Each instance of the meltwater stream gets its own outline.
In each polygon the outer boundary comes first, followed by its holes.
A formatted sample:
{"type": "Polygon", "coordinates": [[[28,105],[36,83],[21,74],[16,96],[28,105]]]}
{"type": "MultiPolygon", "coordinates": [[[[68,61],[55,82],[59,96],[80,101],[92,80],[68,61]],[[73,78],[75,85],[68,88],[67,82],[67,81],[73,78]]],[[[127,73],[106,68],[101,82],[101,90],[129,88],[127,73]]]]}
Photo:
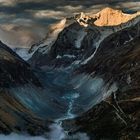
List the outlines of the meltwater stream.
{"type": "MultiPolygon", "coordinates": [[[[44,72],[40,71],[36,72],[42,83],[45,88],[43,89],[36,89],[36,87],[31,87],[28,85],[22,87],[10,89],[17,100],[18,100],[26,107],[39,117],[43,119],[47,119],[52,120],[55,122],[50,127],[51,132],[47,135],[49,140],[61,140],[69,135],[62,129],[61,123],[65,120],[74,118],[85,112],[92,107],[98,103],[102,100],[103,100],[105,93],[109,94],[113,88],[113,90],[115,90],[115,86],[111,89],[106,88],[106,86],[102,78],[98,77],[94,77],[94,78],[89,75],[85,74],[81,74],[74,76],[70,73],[72,72],[62,69],[48,69],[48,70],[44,72]],[[58,134],[56,139],[55,139],[55,135],[54,133],[58,134]]],[[[84,134],[77,134],[79,138],[81,136],[88,139],[86,135],[84,134]]],[[[77,137],[77,135],[75,136],[72,137],[77,137]]]]}
{"type": "Polygon", "coordinates": [[[42,83],[45,88],[41,89],[27,85],[23,87],[13,88],[11,89],[11,93],[26,107],[39,117],[45,119],[53,120],[64,119],[68,119],[73,118],[81,114],[89,109],[94,105],[101,101],[103,98],[103,93],[105,89],[105,85],[103,79],[98,77],[93,78],[89,75],[83,74],[72,76],[71,72],[66,70],[60,69],[48,69],[47,71],[43,72],[37,72],[37,75],[40,79],[42,83]]]}
{"type": "MultiPolygon", "coordinates": [[[[63,120],[67,119],[71,119],[77,116],[86,111],[94,105],[98,103],[102,98],[102,94],[101,94],[104,87],[104,82],[102,78],[96,78],[98,77],[92,78],[91,76],[84,74],[82,74],[75,76],[72,75],[70,70],[58,69],[52,69],[45,71],[45,73],[40,73],[39,77],[46,88],[45,90],[40,93],[43,95],[42,103],[45,104],[46,112],[44,115],[54,119],[55,120],[59,120],[59,119],[63,120]],[[47,108],[49,111],[51,108],[51,111],[47,112],[47,108]]],[[[42,108],[44,108],[44,105],[42,105],[42,108]]]]}

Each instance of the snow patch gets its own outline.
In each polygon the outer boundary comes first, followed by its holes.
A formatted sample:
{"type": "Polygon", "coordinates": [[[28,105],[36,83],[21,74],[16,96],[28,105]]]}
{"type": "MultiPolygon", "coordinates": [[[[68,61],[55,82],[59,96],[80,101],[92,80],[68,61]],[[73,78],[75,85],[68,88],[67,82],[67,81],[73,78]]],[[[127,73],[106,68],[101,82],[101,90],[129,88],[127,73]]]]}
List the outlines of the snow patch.
{"type": "Polygon", "coordinates": [[[30,59],[32,56],[32,54],[29,54],[28,50],[30,49],[27,48],[16,48],[12,50],[14,51],[22,58],[26,61],[30,59]]]}
{"type": "Polygon", "coordinates": [[[87,35],[87,32],[86,32],[82,30],[82,32],[81,30],[78,34],[77,41],[76,39],[75,44],[76,48],[80,49],[81,45],[81,43],[86,35],[87,35]]]}
{"type": "Polygon", "coordinates": [[[56,59],[61,59],[62,57],[63,56],[57,55],[56,59]]]}
{"type": "Polygon", "coordinates": [[[73,55],[66,54],[64,55],[63,56],[63,57],[74,58],[77,56],[73,55]]]}
{"type": "Polygon", "coordinates": [[[58,35],[64,28],[66,23],[66,19],[61,20],[59,23],[49,26],[51,27],[48,29],[48,33],[46,37],[46,39],[45,39],[38,44],[38,43],[33,46],[32,50],[32,54],[38,50],[40,53],[45,54],[50,50],[50,48],[56,40],[58,36],[58,35]]]}
{"type": "Polygon", "coordinates": [[[103,100],[104,100],[108,97],[113,93],[115,93],[118,89],[118,87],[116,83],[114,82],[111,86],[110,85],[108,90],[108,85],[106,90],[106,87],[104,91],[103,94],[103,100]]]}
{"type": "Polygon", "coordinates": [[[60,59],[64,57],[71,58],[75,58],[76,56],[75,55],[65,54],[64,55],[60,56],[62,55],[57,55],[56,59],[60,59]]]}
{"type": "Polygon", "coordinates": [[[127,84],[131,84],[132,80],[130,74],[127,76],[127,84]]]}

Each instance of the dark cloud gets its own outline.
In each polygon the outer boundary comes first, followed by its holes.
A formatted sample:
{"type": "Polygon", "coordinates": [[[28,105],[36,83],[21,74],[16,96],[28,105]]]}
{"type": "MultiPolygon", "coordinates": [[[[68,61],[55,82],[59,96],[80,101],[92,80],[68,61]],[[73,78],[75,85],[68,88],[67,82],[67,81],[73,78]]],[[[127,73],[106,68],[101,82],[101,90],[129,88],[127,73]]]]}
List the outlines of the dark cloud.
{"type": "Polygon", "coordinates": [[[86,11],[90,12],[89,11],[97,9],[97,10],[105,6],[114,6],[114,7],[118,6],[118,8],[122,8],[127,11],[128,11],[129,6],[131,9],[129,10],[135,11],[139,9],[140,4],[136,5],[135,2],[138,0],[133,1],[129,0],[126,2],[126,0],[92,0],[88,1],[82,0],[23,0],[25,1],[19,0],[0,0],[0,13],[4,13],[5,15],[5,19],[0,21],[1,22],[5,22],[3,21],[11,22],[16,18],[24,18],[31,19],[36,22],[40,24],[47,24],[51,22],[51,21],[55,21],[52,19],[58,19],[65,16],[72,14],[74,12],[86,11]],[[122,3],[121,2],[127,3],[127,5],[122,3]],[[46,9],[46,16],[44,16],[45,14],[44,15],[46,9]],[[9,21],[6,19],[8,19],[9,16],[9,21]],[[40,16],[39,18],[39,14],[40,12],[40,16]],[[51,14],[52,12],[52,16],[51,18],[51,14]],[[44,18],[46,19],[42,19],[42,17],[44,18]],[[100,5],[100,7],[97,6],[100,5]],[[94,8],[94,9],[91,8],[95,7],[94,8]],[[13,16],[14,14],[15,16],[15,17],[13,16]],[[134,5],[135,7],[132,6],[134,5]],[[48,19],[48,23],[47,22],[48,19]]]}
{"type": "Polygon", "coordinates": [[[41,30],[45,28],[47,30],[47,26],[52,23],[63,18],[68,16],[72,16],[75,13],[81,12],[94,13],[102,9],[103,7],[110,6],[120,9],[123,9],[123,11],[128,12],[134,12],[140,10],[140,1],[138,0],[89,0],[91,1],[83,0],[0,0],[0,26],[1,28],[6,27],[8,27],[4,29],[7,33],[7,28],[11,27],[11,25],[15,29],[20,29],[17,31],[20,31],[20,35],[24,35],[25,31],[25,35],[29,36],[29,40],[32,36],[33,39],[38,40],[36,39],[40,34],[42,31],[41,38],[47,31],[43,30],[41,30]]]}

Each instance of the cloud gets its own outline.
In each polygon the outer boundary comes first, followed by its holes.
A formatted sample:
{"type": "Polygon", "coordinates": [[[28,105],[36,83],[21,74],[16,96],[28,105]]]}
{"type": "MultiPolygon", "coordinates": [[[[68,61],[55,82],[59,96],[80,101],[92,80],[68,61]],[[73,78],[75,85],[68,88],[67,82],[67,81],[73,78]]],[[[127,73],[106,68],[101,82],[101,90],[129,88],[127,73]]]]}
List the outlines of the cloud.
{"type": "MultiPolygon", "coordinates": [[[[32,2],[37,3],[44,2],[44,0],[36,0],[38,1],[30,0],[26,0],[22,1],[18,0],[0,0],[0,4],[4,6],[15,6],[16,4],[23,3],[27,3],[32,2]]],[[[47,1],[48,0],[46,0],[46,1],[47,1]]]]}
{"type": "Polygon", "coordinates": [[[71,12],[76,11],[83,10],[84,6],[82,5],[73,6],[71,5],[67,5],[65,6],[58,6],[57,9],[59,9],[63,11],[73,11],[71,12]]]}
{"type": "Polygon", "coordinates": [[[33,21],[32,19],[22,18],[16,18],[12,20],[11,23],[19,25],[30,26],[35,23],[33,21]]]}
{"type": "Polygon", "coordinates": [[[71,136],[67,136],[65,132],[61,126],[57,124],[54,124],[50,126],[51,131],[49,131],[51,132],[47,134],[48,136],[48,138],[46,138],[42,136],[32,136],[20,134],[12,133],[9,135],[5,135],[1,134],[0,136],[0,140],[62,140],[66,139],[71,140],[88,140],[90,139],[87,135],[86,133],[77,133],[71,136]]]}
{"type": "Polygon", "coordinates": [[[140,1],[138,2],[139,1],[135,2],[126,2],[118,3],[118,7],[125,9],[127,9],[133,11],[140,11],[140,1]]]}
{"type": "Polygon", "coordinates": [[[140,3],[138,0],[130,1],[130,2],[123,0],[94,0],[92,1],[78,0],[29,0],[0,0],[0,28],[1,26],[3,32],[1,32],[0,39],[6,37],[8,38],[3,40],[9,43],[11,39],[11,42],[12,46],[19,46],[14,44],[16,43],[21,46],[25,46],[31,44],[31,42],[37,41],[45,35],[47,28],[48,25],[65,17],[67,17],[71,16],[76,13],[83,12],[85,12],[89,14],[95,13],[102,9],[103,7],[110,6],[121,9],[128,12],[129,11],[135,11],[140,10],[140,3]],[[19,38],[15,40],[10,38],[15,38],[9,36],[13,34],[19,38]],[[30,41],[27,40],[32,40],[30,41]]]}
{"type": "Polygon", "coordinates": [[[14,6],[16,4],[17,0],[0,0],[0,4],[4,6],[14,6]]]}
{"type": "Polygon", "coordinates": [[[44,28],[38,25],[32,24],[30,26],[24,25],[20,25],[19,23],[17,24],[4,24],[0,26],[0,40],[1,40],[6,44],[12,48],[25,48],[30,47],[33,43],[37,42],[43,38],[46,34],[47,30],[44,30],[44,28]]]}
{"type": "Polygon", "coordinates": [[[3,12],[0,12],[0,17],[1,21],[0,21],[1,23],[3,19],[7,19],[7,20],[11,18],[16,18],[16,15],[12,14],[10,15],[3,12]]]}
{"type": "Polygon", "coordinates": [[[61,19],[67,16],[67,13],[65,13],[61,11],[47,10],[40,10],[38,11],[34,11],[33,14],[34,12],[34,17],[39,18],[48,18],[61,19]]]}

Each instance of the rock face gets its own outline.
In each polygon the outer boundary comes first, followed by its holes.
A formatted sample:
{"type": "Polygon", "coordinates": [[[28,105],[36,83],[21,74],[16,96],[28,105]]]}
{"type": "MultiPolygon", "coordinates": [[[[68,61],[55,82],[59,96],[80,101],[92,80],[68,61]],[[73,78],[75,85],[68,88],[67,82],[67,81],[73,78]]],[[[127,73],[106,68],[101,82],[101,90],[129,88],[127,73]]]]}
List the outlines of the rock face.
{"type": "Polygon", "coordinates": [[[5,87],[5,88],[13,86],[26,84],[30,82],[39,86],[40,86],[40,84],[38,80],[33,74],[29,65],[24,61],[15,53],[4,44],[1,41],[0,43],[0,79],[1,77],[0,83],[0,87],[5,87]]]}
{"type": "MultiPolygon", "coordinates": [[[[22,87],[26,86],[24,85],[29,85],[37,88],[41,88],[41,84],[38,79],[33,73],[31,67],[10,49],[5,45],[1,42],[0,43],[0,93],[0,133],[9,133],[13,131],[16,132],[22,131],[23,132],[28,132],[33,135],[38,134],[42,132],[42,130],[45,130],[45,126],[46,122],[43,121],[36,116],[32,111],[28,109],[28,106],[23,105],[21,101],[22,100],[18,100],[11,90],[11,88],[22,87]]],[[[17,92],[17,96],[23,94],[19,92],[18,94],[17,92]]]]}
{"type": "MultiPolygon", "coordinates": [[[[112,92],[112,94],[103,101],[81,116],[74,120],[69,122],[68,123],[73,124],[74,129],[70,129],[75,131],[80,130],[88,133],[91,137],[94,136],[98,139],[104,138],[121,139],[137,139],[140,135],[140,118],[139,120],[140,114],[140,92],[139,87],[140,77],[139,73],[140,69],[139,59],[140,60],[139,53],[140,55],[140,40],[139,23],[135,26],[130,28],[124,29],[106,38],[100,45],[98,50],[95,55],[93,59],[92,59],[84,66],[80,68],[80,72],[88,73],[93,76],[98,76],[103,78],[107,82],[111,83],[116,82],[118,90],[116,92],[112,92]],[[130,36],[132,37],[130,40],[130,36]]],[[[65,122],[66,127],[67,126],[67,122],[65,122]]]]}

